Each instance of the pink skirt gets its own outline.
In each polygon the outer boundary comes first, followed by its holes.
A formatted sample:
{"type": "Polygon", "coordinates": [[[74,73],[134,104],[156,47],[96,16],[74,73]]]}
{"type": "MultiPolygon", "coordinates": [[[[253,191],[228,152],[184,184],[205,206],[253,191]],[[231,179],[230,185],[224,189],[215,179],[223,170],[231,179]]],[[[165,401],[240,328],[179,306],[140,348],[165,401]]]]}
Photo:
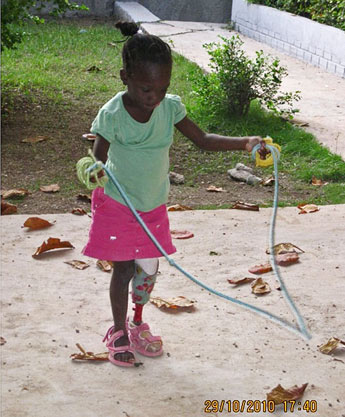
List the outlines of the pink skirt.
{"type": "MultiPolygon", "coordinates": [[[[163,256],[150,239],[140,225],[128,207],[118,202],[105,194],[103,188],[98,188],[93,191],[92,198],[92,223],[90,228],[88,241],[82,252],[84,255],[103,260],[114,261],[124,261],[129,260],[160,257],[163,256]]],[[[149,229],[166,252],[169,254],[176,252],[176,248],[173,246],[170,233],[169,221],[167,212],[166,205],[162,205],[149,212],[144,212],[138,211],[138,213],[149,229]]]]}

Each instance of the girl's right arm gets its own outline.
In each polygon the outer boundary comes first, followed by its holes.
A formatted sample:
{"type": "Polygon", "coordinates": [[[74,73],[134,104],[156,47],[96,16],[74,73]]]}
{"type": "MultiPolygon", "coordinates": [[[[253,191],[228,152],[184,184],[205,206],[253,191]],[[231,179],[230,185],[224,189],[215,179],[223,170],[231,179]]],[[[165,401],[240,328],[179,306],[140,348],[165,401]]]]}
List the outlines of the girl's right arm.
{"type": "Polygon", "coordinates": [[[93,152],[96,159],[101,161],[105,164],[107,160],[107,156],[108,150],[110,145],[108,141],[101,136],[97,134],[96,137],[93,148],[93,152]]]}

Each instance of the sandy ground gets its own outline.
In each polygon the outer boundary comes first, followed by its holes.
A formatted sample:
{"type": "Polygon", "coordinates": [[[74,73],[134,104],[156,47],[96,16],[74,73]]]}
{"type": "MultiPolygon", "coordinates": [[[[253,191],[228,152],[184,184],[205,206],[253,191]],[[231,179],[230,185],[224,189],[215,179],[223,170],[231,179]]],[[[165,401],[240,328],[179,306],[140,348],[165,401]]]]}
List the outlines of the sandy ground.
{"type": "MultiPolygon", "coordinates": [[[[267,393],[280,383],[285,388],[305,383],[309,384],[301,401],[317,400],[317,412],[311,414],[320,417],[345,417],[345,349],[337,349],[333,355],[323,355],[317,348],[333,336],[345,340],[344,325],[345,301],[344,251],[345,243],[345,205],[322,206],[319,212],[300,216],[298,208],[285,208],[278,211],[276,242],[291,242],[304,250],[299,263],[281,269],[282,275],[293,298],[304,317],[313,339],[306,341],[283,328],[230,302],[210,294],[189,280],[163,260],[153,296],[169,297],[184,296],[197,301],[195,312],[165,313],[150,303],[145,310],[145,316],[155,333],[163,335],[165,352],[162,357],[154,359],[139,356],[144,365],[134,369],[123,369],[106,362],[96,363],[71,361],[70,354],[77,352],[76,342],[93,352],[105,352],[102,337],[111,323],[108,290],[110,275],[97,269],[94,261],[82,256],[81,250],[86,240],[90,218],[64,214],[40,216],[56,223],[52,228],[31,232],[21,227],[28,215],[5,216],[1,218],[2,242],[2,336],[6,343],[0,346],[2,370],[2,417],[163,417],[197,417],[205,415],[205,400],[247,400],[265,401],[267,393]],[[32,254],[49,236],[71,241],[75,249],[49,252],[37,259],[32,258],[32,254]],[[92,266],[82,271],[74,269],[64,262],[73,259],[89,261],[92,266]]],[[[262,209],[258,212],[234,210],[170,212],[171,228],[190,230],[196,236],[188,240],[175,240],[178,251],[173,258],[186,269],[208,285],[231,296],[263,308],[289,320],[293,320],[272,273],[263,275],[273,291],[265,296],[255,296],[248,285],[235,288],[227,283],[227,279],[249,276],[248,268],[269,259],[266,253],[271,209],[262,209]]],[[[307,415],[306,411],[285,412],[277,406],[274,416],[307,415]]],[[[211,415],[252,415],[248,409],[241,413],[218,412],[211,415]]],[[[270,415],[262,410],[258,416],[270,415]]]]}
{"type": "MultiPolygon", "coordinates": [[[[332,152],[341,155],[345,161],[345,107],[343,98],[345,90],[345,79],[289,56],[271,47],[240,34],[243,44],[242,49],[251,57],[255,57],[255,51],[263,50],[266,55],[279,58],[281,64],[287,68],[288,76],[284,78],[282,85],[282,91],[301,91],[301,100],[294,105],[301,111],[295,117],[296,123],[303,124],[303,128],[315,135],[319,142],[328,147],[332,152]]],[[[224,24],[191,22],[163,21],[162,22],[142,24],[143,29],[149,33],[160,36],[169,41],[174,50],[207,70],[209,62],[209,55],[203,47],[204,43],[221,42],[219,36],[230,37],[239,33],[229,31],[224,24]]]]}

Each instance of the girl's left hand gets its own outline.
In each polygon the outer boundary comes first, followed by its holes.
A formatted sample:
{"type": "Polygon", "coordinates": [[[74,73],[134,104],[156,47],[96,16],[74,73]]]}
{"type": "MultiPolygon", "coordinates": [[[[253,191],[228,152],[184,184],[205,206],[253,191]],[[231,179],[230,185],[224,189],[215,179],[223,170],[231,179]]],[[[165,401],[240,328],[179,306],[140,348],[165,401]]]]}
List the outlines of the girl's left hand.
{"type": "Polygon", "coordinates": [[[249,136],[246,145],[246,150],[249,152],[251,152],[254,147],[259,144],[260,144],[260,148],[258,151],[259,154],[261,159],[265,159],[267,154],[271,153],[270,152],[266,147],[266,144],[263,138],[259,136],[249,136]]]}

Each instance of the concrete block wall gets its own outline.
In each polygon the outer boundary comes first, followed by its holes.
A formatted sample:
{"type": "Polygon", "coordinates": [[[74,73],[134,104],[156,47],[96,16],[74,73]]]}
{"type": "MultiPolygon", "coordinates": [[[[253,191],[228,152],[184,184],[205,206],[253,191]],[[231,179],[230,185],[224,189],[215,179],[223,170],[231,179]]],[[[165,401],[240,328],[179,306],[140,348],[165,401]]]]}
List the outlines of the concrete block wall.
{"type": "Polygon", "coordinates": [[[339,29],[318,23],[306,18],[298,16],[266,6],[251,4],[244,0],[233,0],[232,13],[232,20],[237,31],[260,42],[265,43],[289,55],[305,61],[309,63],[339,76],[345,78],[345,32],[339,29]]]}
{"type": "Polygon", "coordinates": [[[136,0],[139,2],[162,20],[192,21],[201,22],[207,22],[226,23],[230,22],[231,16],[232,0],[154,0],[136,0]]]}

